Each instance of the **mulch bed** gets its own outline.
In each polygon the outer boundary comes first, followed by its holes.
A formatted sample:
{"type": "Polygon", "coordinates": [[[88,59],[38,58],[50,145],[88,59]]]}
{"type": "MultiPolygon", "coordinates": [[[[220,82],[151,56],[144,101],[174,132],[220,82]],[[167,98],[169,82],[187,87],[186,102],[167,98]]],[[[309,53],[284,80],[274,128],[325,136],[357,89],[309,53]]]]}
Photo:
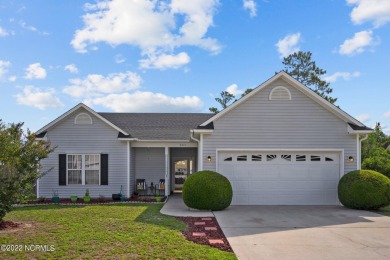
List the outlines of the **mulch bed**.
{"type": "Polygon", "coordinates": [[[20,223],[16,223],[11,221],[0,221],[0,230],[5,230],[17,228],[20,226],[20,223]]]}
{"type": "MultiPolygon", "coordinates": [[[[59,203],[62,204],[96,204],[120,202],[119,200],[105,199],[98,199],[100,198],[95,199],[91,199],[90,202],[86,203],[83,200],[83,198],[79,198],[76,202],[73,202],[69,199],[60,199],[59,203]]],[[[152,202],[156,202],[156,201],[155,197],[144,197],[140,196],[142,197],[132,197],[125,200],[125,202],[152,202]]],[[[30,201],[29,200],[27,204],[56,204],[58,203],[54,203],[51,199],[46,199],[44,200],[30,201]]],[[[161,201],[159,202],[165,202],[165,197],[161,197],[161,201]]]]}
{"type": "Polygon", "coordinates": [[[187,224],[186,230],[182,232],[186,239],[195,243],[204,245],[208,245],[219,249],[225,251],[229,252],[233,252],[233,251],[229,243],[221,229],[215,217],[175,217],[179,220],[187,224]],[[210,243],[210,239],[213,240],[222,240],[224,243],[210,243]],[[205,236],[194,236],[194,233],[205,233],[205,236]],[[206,230],[205,226],[206,227],[215,227],[217,230],[206,230]],[[205,225],[199,225],[199,223],[204,221],[205,225]],[[196,222],[198,225],[195,225],[196,222]]]}

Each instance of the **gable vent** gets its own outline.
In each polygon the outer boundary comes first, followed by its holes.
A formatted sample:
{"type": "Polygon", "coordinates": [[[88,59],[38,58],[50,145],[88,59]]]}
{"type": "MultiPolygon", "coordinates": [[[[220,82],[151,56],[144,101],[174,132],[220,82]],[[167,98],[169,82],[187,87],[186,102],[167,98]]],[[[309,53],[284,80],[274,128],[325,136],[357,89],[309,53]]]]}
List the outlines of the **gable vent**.
{"type": "Polygon", "coordinates": [[[91,116],[86,113],[81,113],[77,115],[75,119],[74,124],[81,125],[87,125],[92,124],[92,120],[91,116]]]}
{"type": "Polygon", "coordinates": [[[291,95],[290,91],[287,88],[281,86],[273,88],[269,96],[269,100],[291,100],[291,95]]]}

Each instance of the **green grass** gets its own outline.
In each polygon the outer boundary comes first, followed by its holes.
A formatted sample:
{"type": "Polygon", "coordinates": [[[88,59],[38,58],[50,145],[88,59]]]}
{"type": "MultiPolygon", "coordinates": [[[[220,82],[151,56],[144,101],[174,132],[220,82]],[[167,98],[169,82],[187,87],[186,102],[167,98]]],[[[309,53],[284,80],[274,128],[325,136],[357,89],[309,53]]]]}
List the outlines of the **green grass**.
{"type": "Polygon", "coordinates": [[[182,236],[181,231],[185,229],[185,224],[171,217],[160,214],[161,205],[151,204],[121,204],[115,205],[77,206],[65,206],[55,205],[18,208],[6,215],[6,220],[31,222],[33,226],[14,232],[0,232],[0,245],[47,245],[54,245],[55,249],[53,252],[29,252],[25,251],[19,252],[5,252],[0,250],[0,259],[94,259],[98,258],[119,259],[127,258],[138,259],[236,259],[234,254],[221,251],[217,249],[189,242],[182,236]]]}
{"type": "Polygon", "coordinates": [[[389,216],[390,218],[390,206],[386,206],[388,207],[381,208],[377,213],[387,216],[389,216]]]}

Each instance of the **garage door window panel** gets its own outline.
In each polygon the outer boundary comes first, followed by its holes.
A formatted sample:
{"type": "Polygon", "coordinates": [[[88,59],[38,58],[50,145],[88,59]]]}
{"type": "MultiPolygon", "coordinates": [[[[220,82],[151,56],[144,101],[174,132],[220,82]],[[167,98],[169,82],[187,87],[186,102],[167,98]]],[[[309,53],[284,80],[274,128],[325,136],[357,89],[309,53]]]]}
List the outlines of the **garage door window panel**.
{"type": "Polygon", "coordinates": [[[237,157],[237,161],[240,162],[246,162],[247,160],[247,155],[240,155],[238,156],[237,157]]]}
{"type": "Polygon", "coordinates": [[[251,157],[253,162],[261,162],[262,160],[262,155],[252,155],[251,157]]]}
{"type": "Polygon", "coordinates": [[[277,157],[277,155],[275,154],[270,154],[266,156],[266,160],[270,162],[271,161],[275,160],[277,157]]]}
{"type": "Polygon", "coordinates": [[[313,162],[320,162],[321,160],[321,156],[317,155],[311,155],[310,160],[313,162]]]}

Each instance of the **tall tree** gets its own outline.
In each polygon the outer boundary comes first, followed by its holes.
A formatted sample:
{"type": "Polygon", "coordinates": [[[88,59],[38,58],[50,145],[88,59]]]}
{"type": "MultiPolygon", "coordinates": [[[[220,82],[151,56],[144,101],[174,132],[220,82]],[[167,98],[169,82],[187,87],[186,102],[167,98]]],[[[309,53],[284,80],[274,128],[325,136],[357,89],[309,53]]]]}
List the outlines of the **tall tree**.
{"type": "Polygon", "coordinates": [[[6,213],[12,209],[12,204],[18,203],[24,200],[32,192],[33,186],[38,178],[44,174],[39,172],[40,168],[40,160],[47,157],[52,150],[48,141],[36,140],[36,136],[29,131],[25,135],[22,128],[23,123],[15,124],[11,124],[7,126],[0,121],[0,220],[1,222],[6,213]]]}
{"type": "MultiPolygon", "coordinates": [[[[214,99],[221,105],[222,109],[224,109],[232,103],[233,103],[238,100],[236,100],[234,95],[227,91],[223,91],[220,93],[220,97],[214,99]]],[[[254,89],[248,88],[242,93],[240,98],[244,97],[246,95],[252,91],[254,89]]],[[[210,112],[211,112],[216,114],[220,112],[218,108],[214,107],[211,107],[209,108],[210,112]]]]}
{"type": "Polygon", "coordinates": [[[316,63],[312,59],[312,53],[299,51],[289,55],[283,59],[284,71],[300,82],[306,86],[311,88],[315,92],[322,97],[331,103],[335,103],[338,99],[329,96],[334,90],[328,85],[331,85],[320,77],[326,74],[326,70],[317,67],[316,63]]]}
{"type": "MultiPolygon", "coordinates": [[[[220,97],[214,99],[221,105],[222,109],[225,109],[233,100],[235,96],[227,91],[223,91],[220,93],[220,97]]],[[[213,113],[217,113],[220,112],[217,107],[212,107],[208,109],[213,113]]]]}

